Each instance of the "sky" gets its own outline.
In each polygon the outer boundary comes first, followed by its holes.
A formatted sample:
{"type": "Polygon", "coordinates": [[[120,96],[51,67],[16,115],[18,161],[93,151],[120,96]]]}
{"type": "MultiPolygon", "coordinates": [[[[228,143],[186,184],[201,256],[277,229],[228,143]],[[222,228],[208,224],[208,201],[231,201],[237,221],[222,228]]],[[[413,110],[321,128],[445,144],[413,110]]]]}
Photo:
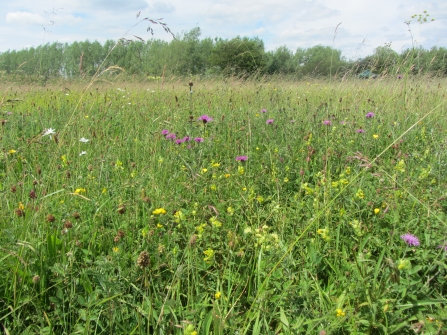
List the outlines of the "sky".
{"type": "Polygon", "coordinates": [[[230,0],[197,0],[193,1],[179,0],[164,1],[140,0],[19,0],[9,1],[3,0],[0,9],[0,51],[17,50],[54,42],[69,43],[86,40],[104,42],[109,39],[116,40],[123,38],[134,39],[135,35],[145,40],[153,38],[168,40],[173,38],[158,25],[149,25],[143,18],[162,19],[176,35],[200,26],[202,38],[209,37],[233,38],[237,36],[258,37],[264,41],[266,52],[285,45],[294,52],[297,48],[307,48],[317,45],[331,46],[342,51],[342,55],[349,59],[357,59],[373,53],[376,47],[390,45],[398,53],[414,45],[428,49],[435,46],[447,48],[447,0],[230,0]],[[427,23],[420,24],[413,15],[423,14],[425,10],[430,15],[427,23]],[[148,26],[154,29],[154,37],[147,31],[148,26]],[[410,21],[409,27],[404,23],[410,21]]]}

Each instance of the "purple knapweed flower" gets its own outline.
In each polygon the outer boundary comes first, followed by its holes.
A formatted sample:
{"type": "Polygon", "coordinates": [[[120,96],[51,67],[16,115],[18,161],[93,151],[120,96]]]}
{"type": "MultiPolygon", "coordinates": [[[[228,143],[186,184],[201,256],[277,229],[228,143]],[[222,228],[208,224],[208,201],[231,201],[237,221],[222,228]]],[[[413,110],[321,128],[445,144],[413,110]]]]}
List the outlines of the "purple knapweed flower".
{"type": "Polygon", "coordinates": [[[372,118],[376,115],[372,112],[369,112],[366,114],[366,118],[372,118]]]}
{"type": "Polygon", "coordinates": [[[192,139],[188,136],[185,136],[182,140],[185,142],[188,142],[192,139]]]}
{"type": "Polygon", "coordinates": [[[329,120],[324,120],[323,123],[323,125],[325,125],[329,126],[333,123],[329,120]]]}
{"type": "Polygon", "coordinates": [[[261,110],[262,113],[266,113],[268,111],[264,108],[262,109],[261,110]]]}
{"type": "Polygon", "coordinates": [[[361,129],[357,129],[356,132],[357,133],[363,133],[366,131],[364,129],[360,128],[361,129]]]}
{"type": "Polygon", "coordinates": [[[201,121],[205,124],[209,122],[213,121],[213,118],[205,114],[205,115],[200,116],[198,119],[200,121],[201,121]]]}
{"type": "Polygon", "coordinates": [[[176,139],[176,135],[174,133],[171,133],[167,134],[165,138],[168,139],[172,140],[176,139]]]}
{"type": "Polygon", "coordinates": [[[198,137],[193,139],[195,140],[194,141],[198,143],[200,143],[204,141],[204,138],[198,137]]]}
{"type": "Polygon", "coordinates": [[[248,156],[237,156],[236,159],[236,161],[246,161],[248,160],[248,156]]]}
{"type": "Polygon", "coordinates": [[[398,79],[402,79],[404,77],[402,75],[398,75],[398,79]]]}
{"type": "Polygon", "coordinates": [[[161,132],[161,134],[165,136],[169,134],[169,131],[167,129],[163,129],[161,132]]]}
{"type": "Polygon", "coordinates": [[[408,233],[400,236],[407,244],[407,245],[412,246],[419,246],[420,244],[419,239],[415,236],[411,234],[408,233]]]}
{"type": "Polygon", "coordinates": [[[438,248],[443,249],[447,252],[447,243],[446,241],[443,245],[439,245],[438,248]]]}
{"type": "Polygon", "coordinates": [[[183,139],[179,139],[174,142],[179,145],[180,145],[180,144],[185,142],[185,140],[183,139]]]}
{"type": "Polygon", "coordinates": [[[266,122],[266,124],[273,124],[274,120],[272,119],[268,119],[266,122]]]}

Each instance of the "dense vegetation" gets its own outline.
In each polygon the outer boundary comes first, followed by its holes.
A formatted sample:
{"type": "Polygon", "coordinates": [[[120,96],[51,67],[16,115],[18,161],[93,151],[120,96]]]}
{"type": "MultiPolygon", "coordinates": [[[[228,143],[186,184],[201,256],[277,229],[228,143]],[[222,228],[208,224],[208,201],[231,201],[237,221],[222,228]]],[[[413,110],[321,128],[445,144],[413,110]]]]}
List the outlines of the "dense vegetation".
{"type": "Polygon", "coordinates": [[[341,77],[347,74],[355,74],[365,70],[371,70],[379,75],[412,73],[417,74],[447,75],[447,49],[434,47],[430,50],[415,48],[404,50],[399,54],[388,45],[376,49],[374,54],[358,60],[346,60],[340,51],[328,46],[315,46],[307,49],[301,48],[293,51],[284,46],[272,51],[265,51],[263,41],[257,38],[238,37],[230,40],[205,38],[200,39],[200,28],[194,28],[169,42],[158,39],[143,41],[139,39],[132,40],[107,41],[102,45],[96,41],[75,42],[71,44],[53,43],[17,51],[7,51],[0,54],[0,71],[4,80],[46,81],[53,78],[66,78],[91,77],[99,70],[115,67],[106,73],[123,74],[140,78],[166,76],[186,76],[197,75],[210,77],[221,74],[243,76],[251,75],[280,74],[296,78],[307,76],[319,77],[331,75],[341,77]]]}
{"type": "MultiPolygon", "coordinates": [[[[2,90],[0,164],[0,325],[6,334],[167,334],[185,335],[214,334],[446,334],[447,219],[446,82],[442,78],[408,76],[372,80],[312,81],[293,82],[232,78],[194,82],[192,87],[175,79],[138,85],[96,81],[86,90],[67,81],[63,88],[18,85],[2,90]]],[[[117,46],[108,64],[113,66],[126,57],[141,57],[141,66],[154,66],[144,59],[153,46],[160,54],[154,60],[160,66],[157,71],[136,67],[127,71],[160,73],[169,57],[159,56],[170,49],[178,67],[164,71],[206,72],[220,47],[232,50],[237,45],[211,40],[189,43],[187,38],[169,43],[157,41],[117,46]]],[[[80,50],[86,52],[83,72],[91,75],[104,57],[101,45],[87,42],[54,49],[54,54],[67,51],[66,75],[76,75],[80,50]],[[98,52],[89,54],[81,46],[94,46],[98,52]]],[[[40,69],[50,69],[52,56],[41,57],[40,69]]],[[[262,50],[261,41],[251,40],[253,49],[262,50]]],[[[134,60],[120,65],[133,67],[134,60]]],[[[286,49],[276,52],[288,56],[286,49]]]]}

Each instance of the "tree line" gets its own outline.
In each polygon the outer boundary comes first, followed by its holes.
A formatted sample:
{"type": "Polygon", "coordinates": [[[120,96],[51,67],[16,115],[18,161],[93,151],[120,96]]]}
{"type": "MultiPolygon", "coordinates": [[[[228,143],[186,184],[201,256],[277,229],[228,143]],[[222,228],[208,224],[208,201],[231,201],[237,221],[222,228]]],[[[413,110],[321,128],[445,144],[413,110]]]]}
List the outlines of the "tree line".
{"type": "Polygon", "coordinates": [[[285,46],[280,47],[273,51],[266,51],[262,40],[258,38],[238,37],[231,39],[213,38],[200,38],[201,32],[198,27],[181,34],[171,41],[156,39],[145,41],[139,38],[132,40],[122,39],[118,41],[109,40],[104,43],[86,41],[67,44],[55,43],[19,50],[10,50],[0,53],[0,75],[18,78],[68,78],[89,77],[107,69],[106,73],[111,74],[124,73],[128,75],[152,77],[175,75],[181,76],[200,75],[204,76],[227,75],[268,75],[279,74],[292,76],[298,78],[306,76],[343,76],[347,74],[356,74],[369,70],[379,75],[389,75],[409,73],[443,75],[447,75],[447,48],[435,47],[429,50],[421,48],[410,48],[398,54],[388,45],[376,48],[373,54],[356,60],[347,60],[340,51],[332,47],[319,45],[309,48],[299,48],[293,51],[285,46]]]}

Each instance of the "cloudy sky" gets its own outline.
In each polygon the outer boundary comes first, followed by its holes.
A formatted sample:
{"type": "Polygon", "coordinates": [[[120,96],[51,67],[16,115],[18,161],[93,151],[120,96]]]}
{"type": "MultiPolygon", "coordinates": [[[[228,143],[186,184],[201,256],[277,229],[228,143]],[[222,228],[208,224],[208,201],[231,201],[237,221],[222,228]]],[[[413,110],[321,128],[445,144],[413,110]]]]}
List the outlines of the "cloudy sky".
{"type": "MultiPolygon", "coordinates": [[[[148,24],[140,19],[147,17],[155,19],[162,18],[174,33],[180,33],[200,26],[203,37],[213,37],[232,38],[239,35],[252,37],[257,36],[265,42],[266,50],[271,50],[284,45],[294,51],[299,47],[306,48],[320,44],[331,46],[341,50],[344,56],[350,59],[355,59],[372,53],[375,47],[391,43],[392,48],[399,52],[403,49],[411,47],[412,41],[405,21],[413,20],[410,25],[416,44],[428,48],[435,46],[447,47],[447,0],[263,0],[172,0],[168,1],[158,0],[16,0],[2,2],[0,9],[0,51],[25,48],[45,43],[82,41],[86,40],[103,42],[108,39],[116,40],[122,37],[131,38],[133,34],[145,39],[150,39],[151,35],[146,31],[148,24]],[[425,10],[436,21],[420,24],[416,20],[410,18],[415,14],[422,14],[425,10]],[[141,11],[140,18],[135,17],[141,11]]],[[[153,26],[156,38],[168,40],[172,38],[157,26],[153,26]]]]}

